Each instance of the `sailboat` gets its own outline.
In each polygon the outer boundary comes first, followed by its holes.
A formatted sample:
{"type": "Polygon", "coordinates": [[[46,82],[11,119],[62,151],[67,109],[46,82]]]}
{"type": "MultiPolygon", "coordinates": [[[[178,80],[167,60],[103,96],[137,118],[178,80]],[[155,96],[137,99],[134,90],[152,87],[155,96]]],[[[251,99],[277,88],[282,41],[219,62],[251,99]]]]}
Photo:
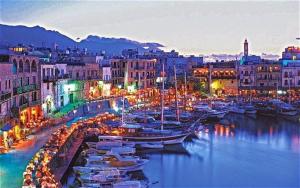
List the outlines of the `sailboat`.
{"type": "MultiPolygon", "coordinates": [[[[182,131],[164,130],[164,77],[164,64],[162,65],[163,73],[161,96],[161,126],[160,130],[155,129],[151,128],[145,128],[142,126],[138,124],[125,124],[124,122],[124,118],[122,118],[122,124],[121,128],[124,135],[122,136],[123,140],[123,141],[134,142],[137,144],[160,144],[164,145],[175,144],[181,144],[190,133],[189,131],[182,131]]],[[[124,114],[122,109],[122,116],[124,116],[124,114]]]]}

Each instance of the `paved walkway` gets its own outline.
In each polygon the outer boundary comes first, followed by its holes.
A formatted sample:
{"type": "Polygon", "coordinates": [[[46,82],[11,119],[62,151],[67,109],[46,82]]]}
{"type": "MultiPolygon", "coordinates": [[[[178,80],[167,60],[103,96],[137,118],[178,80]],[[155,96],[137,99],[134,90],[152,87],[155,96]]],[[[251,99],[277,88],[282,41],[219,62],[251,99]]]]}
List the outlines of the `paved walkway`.
{"type": "MultiPolygon", "coordinates": [[[[72,143],[72,145],[65,155],[64,159],[62,159],[62,163],[63,162],[59,167],[54,169],[54,172],[53,172],[58,183],[59,181],[59,184],[61,180],[68,169],[77,151],[81,145],[83,141],[83,137],[81,136],[79,136],[76,140],[76,141],[72,143]]],[[[62,187],[61,183],[60,186],[61,187],[62,187]]]]}

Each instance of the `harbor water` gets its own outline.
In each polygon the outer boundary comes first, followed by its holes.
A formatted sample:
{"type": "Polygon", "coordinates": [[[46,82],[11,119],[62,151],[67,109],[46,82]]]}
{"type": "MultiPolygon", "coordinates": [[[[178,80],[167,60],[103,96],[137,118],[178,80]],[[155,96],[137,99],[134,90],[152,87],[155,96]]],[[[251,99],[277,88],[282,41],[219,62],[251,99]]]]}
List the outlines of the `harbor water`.
{"type": "Polygon", "coordinates": [[[182,147],[176,148],[167,152],[144,154],[150,159],[144,169],[144,175],[148,179],[150,187],[162,187],[167,188],[180,187],[184,188],[189,187],[300,187],[300,127],[299,123],[295,123],[280,119],[263,117],[259,117],[255,118],[242,115],[233,115],[231,114],[226,116],[226,126],[219,123],[214,123],[206,126],[205,130],[199,133],[197,137],[183,143],[182,147]]]}

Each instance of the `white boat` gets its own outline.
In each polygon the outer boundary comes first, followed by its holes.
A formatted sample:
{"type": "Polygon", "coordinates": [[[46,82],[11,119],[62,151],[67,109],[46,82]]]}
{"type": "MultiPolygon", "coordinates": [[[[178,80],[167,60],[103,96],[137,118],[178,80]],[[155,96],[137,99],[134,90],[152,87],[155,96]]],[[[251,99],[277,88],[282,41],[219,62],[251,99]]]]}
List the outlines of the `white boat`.
{"type": "Polygon", "coordinates": [[[194,106],[193,107],[194,111],[199,112],[204,112],[208,110],[212,110],[211,109],[208,104],[204,103],[200,103],[202,104],[198,104],[194,106]]]}
{"type": "Polygon", "coordinates": [[[74,165],[73,170],[75,173],[83,174],[94,173],[102,171],[117,171],[118,174],[123,174],[127,172],[128,171],[120,171],[118,168],[114,167],[91,167],[79,166],[75,166],[74,165]]]}
{"type": "Polygon", "coordinates": [[[118,170],[130,172],[141,170],[143,169],[143,165],[149,161],[145,159],[141,159],[136,162],[130,161],[114,161],[110,162],[96,161],[87,162],[86,167],[94,167],[98,168],[105,167],[116,167],[118,170]]]}
{"type": "Polygon", "coordinates": [[[125,181],[121,182],[115,183],[113,185],[113,188],[141,188],[142,186],[142,185],[140,181],[125,181]]]}
{"type": "Polygon", "coordinates": [[[99,160],[106,161],[112,160],[123,161],[130,161],[139,162],[137,161],[142,160],[137,156],[127,156],[129,155],[122,156],[116,153],[109,152],[106,154],[101,156],[97,155],[88,155],[87,160],[90,161],[101,161],[99,160]]]}
{"type": "Polygon", "coordinates": [[[224,117],[226,114],[226,112],[224,111],[211,110],[207,110],[209,111],[206,111],[207,119],[212,120],[210,119],[217,120],[224,118],[224,117]]]}

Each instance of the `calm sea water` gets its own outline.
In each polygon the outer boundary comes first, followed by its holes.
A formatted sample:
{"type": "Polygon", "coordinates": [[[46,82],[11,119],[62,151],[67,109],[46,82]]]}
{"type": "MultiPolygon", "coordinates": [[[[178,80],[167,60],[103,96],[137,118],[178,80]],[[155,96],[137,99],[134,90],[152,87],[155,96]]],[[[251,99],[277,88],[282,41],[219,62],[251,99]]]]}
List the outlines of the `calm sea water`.
{"type": "Polygon", "coordinates": [[[272,118],[259,117],[256,119],[240,115],[231,115],[226,117],[230,124],[226,126],[217,123],[209,126],[195,138],[190,141],[186,141],[181,148],[172,149],[177,152],[145,154],[150,160],[144,168],[144,174],[148,179],[151,187],[163,187],[167,188],[180,187],[184,188],[191,187],[300,187],[300,124],[272,118]]]}

